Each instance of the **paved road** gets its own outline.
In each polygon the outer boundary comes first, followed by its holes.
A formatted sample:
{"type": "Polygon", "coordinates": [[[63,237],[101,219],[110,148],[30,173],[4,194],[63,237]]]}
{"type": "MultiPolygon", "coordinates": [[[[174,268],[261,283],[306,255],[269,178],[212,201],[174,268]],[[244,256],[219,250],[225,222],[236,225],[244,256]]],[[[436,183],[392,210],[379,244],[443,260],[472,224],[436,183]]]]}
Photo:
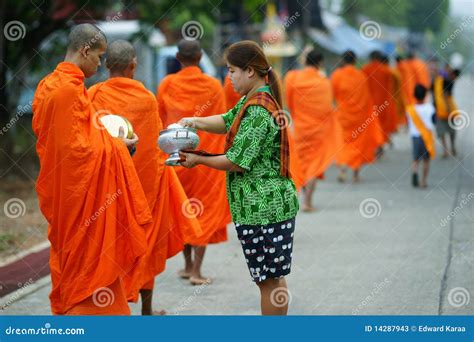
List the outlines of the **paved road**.
{"type": "MultiPolygon", "coordinates": [[[[388,151],[381,161],[364,169],[360,185],[340,184],[335,181],[336,170],[332,169],[327,173],[327,179],[319,185],[315,198],[319,212],[312,214],[300,214],[297,218],[297,228],[295,236],[293,270],[288,279],[291,296],[290,314],[328,315],[375,314],[403,315],[474,314],[473,239],[474,175],[474,103],[471,98],[474,88],[474,80],[464,77],[456,88],[460,108],[470,115],[470,125],[459,132],[459,157],[445,160],[438,159],[433,162],[427,190],[412,189],[410,185],[410,140],[406,133],[399,133],[394,140],[394,149],[388,151]],[[366,216],[375,215],[372,219],[361,214],[360,204],[367,199],[375,211],[362,211],[366,216]]],[[[229,227],[229,243],[208,247],[203,273],[215,279],[211,286],[193,287],[176,277],[176,271],[182,267],[182,259],[179,255],[168,262],[167,270],[156,279],[155,308],[163,308],[172,313],[197,315],[230,314],[259,314],[259,294],[255,285],[251,283],[233,227],[229,227]]],[[[8,306],[2,314],[50,314],[48,295],[50,289],[48,285],[8,306]]],[[[139,314],[139,303],[131,306],[134,314],[139,314]]]]}

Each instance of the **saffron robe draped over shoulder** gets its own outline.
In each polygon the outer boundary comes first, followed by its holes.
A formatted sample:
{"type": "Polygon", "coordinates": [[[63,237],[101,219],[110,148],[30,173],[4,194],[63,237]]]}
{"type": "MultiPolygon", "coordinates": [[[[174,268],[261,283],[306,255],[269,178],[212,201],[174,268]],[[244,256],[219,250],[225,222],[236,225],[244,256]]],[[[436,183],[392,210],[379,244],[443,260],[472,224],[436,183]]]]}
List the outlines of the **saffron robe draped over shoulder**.
{"type": "Polygon", "coordinates": [[[153,284],[152,280],[157,275],[164,271],[167,259],[175,255],[183,249],[185,239],[198,237],[201,232],[199,222],[194,218],[184,215],[181,209],[182,205],[188,200],[173,168],[166,167],[164,163],[168,156],[157,147],[158,134],[163,128],[154,94],[147,90],[141,82],[129,78],[119,77],[114,77],[102,83],[96,84],[88,90],[94,110],[102,114],[109,113],[122,115],[129,120],[140,140],[135,154],[132,158],[153,217],[153,222],[146,227],[147,251],[140,268],[131,274],[125,279],[125,283],[129,300],[134,301],[138,300],[138,291],[148,283],[153,284]]]}
{"type": "MultiPolygon", "coordinates": [[[[203,233],[200,237],[186,240],[187,244],[203,246],[212,243],[219,243],[227,240],[227,224],[231,222],[230,212],[226,192],[226,176],[224,172],[199,165],[189,170],[180,166],[174,168],[189,200],[182,208],[185,212],[199,220],[203,233]]],[[[226,102],[223,87],[219,81],[205,74],[196,66],[189,66],[174,74],[168,75],[158,87],[157,94],[159,113],[165,126],[177,122],[184,117],[203,117],[220,114],[226,112],[226,102]]],[[[224,153],[225,136],[202,132],[198,132],[200,139],[199,149],[215,154],[224,153]]]]}
{"type": "Polygon", "coordinates": [[[336,163],[339,165],[344,165],[352,169],[357,169],[364,164],[373,162],[375,159],[375,153],[378,147],[383,144],[385,140],[378,119],[378,112],[374,109],[366,76],[359,70],[352,65],[346,65],[336,70],[332,75],[331,82],[332,80],[333,91],[337,104],[337,111],[338,119],[343,131],[343,146],[337,157],[336,163]]]}
{"type": "MultiPolygon", "coordinates": [[[[82,312],[89,314],[102,314],[101,306],[91,306],[102,293],[120,285],[121,279],[137,265],[141,256],[146,252],[145,225],[151,222],[151,216],[145,196],[128,150],[123,142],[110,136],[94,119],[94,113],[84,83],[84,73],[75,65],[64,61],[38,84],[33,103],[33,129],[37,139],[37,151],[40,162],[40,171],[36,185],[41,210],[49,224],[48,237],[51,243],[50,261],[52,282],[52,291],[50,295],[52,311],[56,314],[65,314],[80,303],[88,302],[90,309],[82,312]]],[[[75,315],[82,313],[73,310],[75,315]]],[[[127,314],[122,311],[115,314],[127,314]]],[[[106,310],[106,314],[114,314],[106,310]]]]}
{"type": "Polygon", "coordinates": [[[336,112],[333,106],[333,97],[331,83],[320,71],[313,67],[307,67],[301,70],[289,71],[285,78],[285,89],[287,106],[291,114],[294,132],[293,137],[298,160],[301,165],[300,169],[303,173],[303,185],[313,178],[323,178],[325,170],[335,161],[338,153],[342,147],[342,131],[336,116],[336,112]]]}

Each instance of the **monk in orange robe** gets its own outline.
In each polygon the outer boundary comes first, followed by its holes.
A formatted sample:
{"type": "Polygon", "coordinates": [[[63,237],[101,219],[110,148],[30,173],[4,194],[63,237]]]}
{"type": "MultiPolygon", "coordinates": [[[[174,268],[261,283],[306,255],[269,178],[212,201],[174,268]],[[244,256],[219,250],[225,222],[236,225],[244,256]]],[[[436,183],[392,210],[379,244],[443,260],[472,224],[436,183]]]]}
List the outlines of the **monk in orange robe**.
{"type": "Polygon", "coordinates": [[[402,80],[401,75],[399,71],[396,67],[390,67],[388,56],[384,56],[383,63],[388,66],[391,74],[392,86],[392,92],[393,102],[395,106],[396,118],[396,123],[397,127],[406,125],[406,114],[405,105],[402,88],[402,80]]]}
{"type": "Polygon", "coordinates": [[[88,90],[93,107],[99,113],[113,113],[122,115],[130,121],[134,130],[142,139],[133,160],[150,208],[154,221],[145,228],[147,240],[147,253],[139,268],[125,279],[125,284],[128,291],[130,301],[136,302],[139,289],[141,294],[143,315],[162,314],[165,312],[152,312],[152,298],[155,276],[164,271],[167,259],[182,251],[185,238],[198,237],[201,230],[197,219],[184,216],[181,210],[181,204],[188,200],[173,168],[165,167],[166,154],[156,147],[159,133],[163,128],[154,94],[147,90],[141,82],[133,79],[137,64],[135,48],[128,42],[123,40],[117,40],[109,45],[106,55],[106,65],[110,73],[109,80],[95,85],[88,90]]]}
{"type": "Polygon", "coordinates": [[[425,88],[430,89],[431,83],[431,76],[427,65],[424,61],[419,58],[411,51],[407,56],[407,60],[410,67],[415,76],[415,84],[422,84],[425,88]]]}
{"type": "Polygon", "coordinates": [[[226,110],[229,110],[235,106],[242,96],[234,90],[229,74],[227,74],[224,81],[224,89],[226,101],[226,110]]]}
{"type": "Polygon", "coordinates": [[[397,69],[400,73],[402,81],[402,89],[405,105],[407,106],[415,103],[414,92],[416,81],[415,73],[413,72],[408,60],[405,59],[401,56],[397,56],[397,69]]]}
{"type": "MultiPolygon", "coordinates": [[[[204,235],[196,239],[188,240],[184,250],[185,268],[179,273],[182,278],[189,278],[192,285],[198,285],[210,283],[212,279],[201,276],[201,264],[208,244],[227,241],[227,225],[231,220],[226,194],[225,174],[199,165],[193,170],[178,166],[175,169],[190,201],[183,203],[183,211],[189,215],[198,217],[204,235]]],[[[203,117],[225,112],[226,106],[224,93],[221,83],[217,80],[207,75],[203,74],[198,65],[202,55],[199,41],[181,40],[178,45],[178,52],[176,56],[182,66],[182,70],[175,74],[168,75],[158,87],[157,96],[159,112],[165,126],[178,122],[184,117],[203,117]]],[[[218,137],[208,133],[199,132],[200,142],[198,149],[213,153],[223,153],[225,141],[225,136],[218,137]]]]}
{"type": "Polygon", "coordinates": [[[354,171],[353,182],[359,182],[359,169],[364,164],[374,162],[376,150],[384,143],[384,138],[378,120],[378,112],[373,107],[368,81],[364,73],[355,67],[356,57],[355,53],[351,51],[346,51],[342,56],[343,66],[339,68],[333,73],[331,78],[334,96],[337,103],[338,119],[343,131],[343,138],[344,142],[343,147],[337,156],[336,163],[341,167],[338,180],[342,182],[345,181],[345,168],[348,167],[354,171]]]}
{"type": "Polygon", "coordinates": [[[107,45],[105,35],[92,24],[82,24],[75,27],[70,33],[67,53],[64,61],[38,84],[33,103],[33,129],[37,139],[37,151],[41,166],[36,186],[41,211],[49,223],[48,236],[51,243],[50,256],[50,265],[52,281],[51,306],[54,314],[80,315],[130,315],[123,278],[137,266],[140,258],[146,251],[145,227],[152,219],[145,196],[130,155],[130,151],[138,140],[136,135],[131,139],[123,138],[123,130],[118,138],[112,137],[94,118],[92,107],[83,81],[97,72],[101,55],[105,53],[107,45]]]}
{"type": "Polygon", "coordinates": [[[325,170],[336,160],[337,153],[342,147],[342,133],[333,105],[331,82],[320,72],[319,67],[323,60],[323,56],[314,49],[306,54],[305,68],[288,72],[285,79],[285,87],[287,106],[291,113],[294,130],[294,139],[297,155],[303,171],[304,197],[303,211],[310,212],[315,211],[312,202],[312,196],[316,187],[316,179],[323,179],[325,170]]]}
{"type": "Polygon", "coordinates": [[[383,63],[383,56],[379,51],[375,51],[370,54],[370,62],[363,66],[362,71],[366,74],[374,106],[377,111],[381,126],[383,130],[386,142],[390,142],[390,137],[397,129],[397,122],[396,105],[393,99],[393,86],[392,75],[389,66],[383,63]]]}

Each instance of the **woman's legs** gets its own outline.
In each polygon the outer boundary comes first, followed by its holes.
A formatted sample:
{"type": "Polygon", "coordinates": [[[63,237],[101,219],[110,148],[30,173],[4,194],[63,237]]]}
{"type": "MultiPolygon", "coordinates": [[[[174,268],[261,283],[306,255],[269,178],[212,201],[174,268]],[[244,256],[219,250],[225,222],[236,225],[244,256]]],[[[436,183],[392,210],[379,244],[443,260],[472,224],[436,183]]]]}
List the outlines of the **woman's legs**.
{"type": "Polygon", "coordinates": [[[264,281],[257,283],[258,288],[259,287],[261,295],[261,311],[262,315],[287,315],[288,310],[288,306],[290,299],[290,295],[287,286],[285,278],[281,276],[281,278],[272,279],[268,279],[264,281]]]}

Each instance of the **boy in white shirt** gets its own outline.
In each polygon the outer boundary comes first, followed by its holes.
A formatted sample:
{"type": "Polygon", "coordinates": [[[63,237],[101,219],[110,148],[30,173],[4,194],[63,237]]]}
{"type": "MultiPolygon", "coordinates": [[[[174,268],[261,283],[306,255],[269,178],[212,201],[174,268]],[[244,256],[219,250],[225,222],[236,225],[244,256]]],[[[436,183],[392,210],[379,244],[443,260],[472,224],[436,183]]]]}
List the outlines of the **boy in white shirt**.
{"type": "Polygon", "coordinates": [[[414,95],[417,103],[411,108],[407,114],[409,132],[412,138],[413,143],[412,184],[415,187],[426,188],[429,169],[430,158],[434,158],[434,141],[432,133],[434,130],[433,118],[435,114],[435,109],[432,103],[425,101],[427,90],[423,85],[417,84],[415,88],[414,95]],[[423,166],[421,182],[418,181],[418,165],[420,161],[423,161],[423,166]]]}

